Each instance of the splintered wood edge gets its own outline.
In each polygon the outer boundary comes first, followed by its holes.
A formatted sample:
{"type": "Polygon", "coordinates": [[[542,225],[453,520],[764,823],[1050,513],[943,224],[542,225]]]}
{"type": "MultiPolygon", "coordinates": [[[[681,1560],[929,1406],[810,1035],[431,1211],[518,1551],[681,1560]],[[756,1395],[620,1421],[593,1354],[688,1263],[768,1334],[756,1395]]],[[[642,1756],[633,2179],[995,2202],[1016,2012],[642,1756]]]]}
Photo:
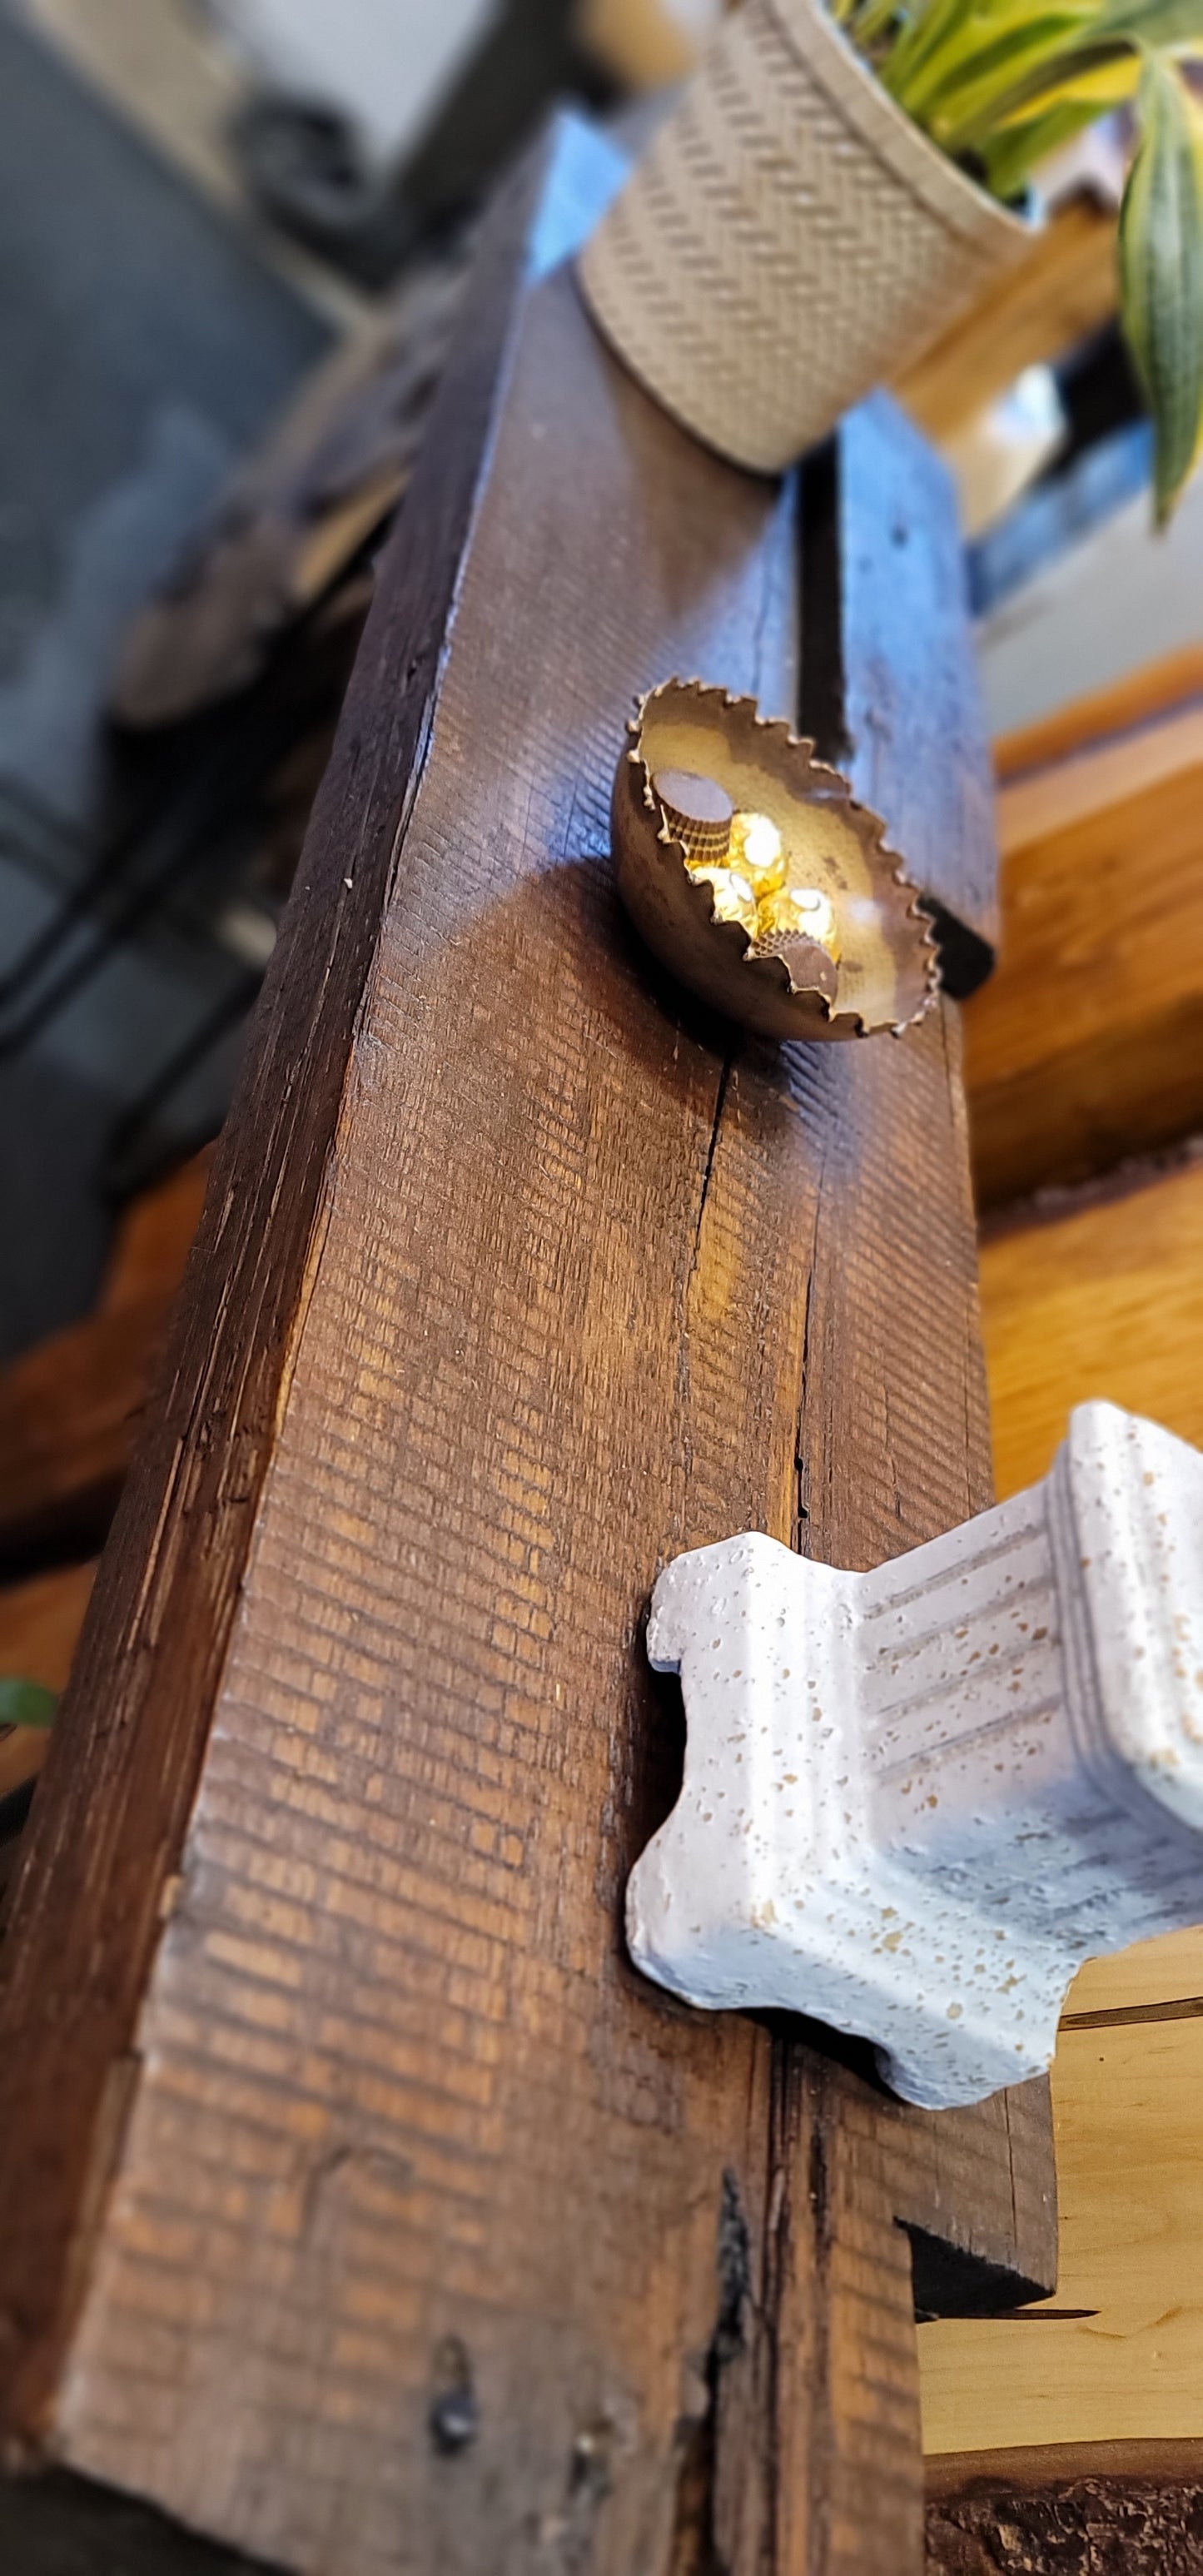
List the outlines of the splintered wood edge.
{"type": "MultiPolygon", "coordinates": [[[[846,774],[817,754],[814,738],[797,733],[784,718],[762,715],[755,697],[700,681],[672,676],[644,694],[626,727],[631,740],[625,759],[640,775],[640,803],[657,826],[656,839],[678,854],[689,902],[727,950],[733,981],[743,966],[763,970],[757,981],[776,986],[783,1008],[793,1001],[819,1015],[828,1027],[806,1032],[800,1011],[796,1036],[868,1037],[886,1032],[899,1036],[923,1019],[934,1006],[940,989],[939,953],[932,918],[921,906],[921,890],[908,872],[903,857],[889,846],[885,819],[858,798],[846,774]],[[832,800],[859,841],[871,879],[898,888],[911,899],[892,915],[898,927],[910,921],[921,931],[915,947],[924,960],[925,988],[916,1009],[899,1019],[867,1021],[863,1012],[837,1008],[817,988],[795,985],[785,956],[771,952],[753,953],[749,933],[737,922],[716,919],[711,885],[690,875],[685,844],[672,829],[653,784],[651,768],[642,745],[648,709],[671,693],[724,710],[770,741],[792,762],[798,756],[806,771],[800,801],[812,779],[835,791],[832,800]]],[[[885,944],[894,952],[895,940],[887,936],[885,944]]]]}

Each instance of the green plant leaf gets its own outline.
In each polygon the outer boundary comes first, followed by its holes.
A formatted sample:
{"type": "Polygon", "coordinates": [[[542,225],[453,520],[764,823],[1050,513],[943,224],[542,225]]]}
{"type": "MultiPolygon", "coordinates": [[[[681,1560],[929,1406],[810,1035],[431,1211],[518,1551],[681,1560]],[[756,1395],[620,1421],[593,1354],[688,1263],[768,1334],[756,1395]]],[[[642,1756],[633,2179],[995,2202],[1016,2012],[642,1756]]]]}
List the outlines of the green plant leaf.
{"type": "Polygon", "coordinates": [[[1157,521],[1164,524],[1195,460],[1203,417],[1203,123],[1182,79],[1165,56],[1150,56],[1142,76],[1138,107],[1140,135],[1120,212],[1119,263],[1123,325],[1149,402],[1154,432],[1154,494],[1157,521]]]}
{"type": "Polygon", "coordinates": [[[952,48],[979,6],[981,0],[926,0],[895,44],[880,73],[884,83],[901,104],[909,107],[910,94],[917,92],[922,73],[930,58],[952,48]]]}
{"type": "Polygon", "coordinates": [[[1102,0],[1092,25],[1099,36],[1117,34],[1149,48],[1203,46],[1203,0],[1102,0]]]}
{"type": "Polygon", "coordinates": [[[1087,24],[1082,6],[1033,8],[1031,0],[1009,0],[985,18],[978,8],[947,30],[939,42],[908,61],[899,47],[899,58],[891,58],[889,85],[895,98],[912,114],[924,122],[966,93],[976,91],[986,81],[1008,90],[1037,65],[1055,57],[1081,40],[1087,24]]]}
{"type": "MultiPolygon", "coordinates": [[[[1126,47],[1107,60],[1099,61],[1070,75],[1056,75],[1042,95],[1035,112],[1041,116],[1064,108],[1083,109],[1085,121],[1095,121],[1137,94],[1143,65],[1139,53],[1126,47]]],[[[996,116],[996,130],[1003,132],[1018,124],[1032,122],[1034,106],[1030,100],[996,116]]]]}
{"type": "Polygon", "coordinates": [[[45,1728],[52,1724],[58,1702],[58,1694],[31,1680],[15,1676],[0,1676],[0,1725],[45,1728]]]}
{"type": "Polygon", "coordinates": [[[974,152],[983,165],[989,187],[1005,199],[1013,196],[1043,159],[1114,108],[1130,100],[1138,89],[1141,72],[1140,56],[1124,46],[1107,61],[1079,69],[1073,77],[1049,77],[1027,86],[1019,101],[1000,101],[993,112],[970,127],[957,148],[974,152]]]}
{"type": "Polygon", "coordinates": [[[1061,149],[1097,120],[1099,109],[1093,104],[1067,104],[1060,100],[1053,107],[1042,106],[1034,113],[1007,125],[980,149],[988,187],[1004,201],[1017,197],[1040,162],[1061,149]]]}
{"type": "Polygon", "coordinates": [[[1124,326],[1147,394],[1153,422],[1155,508],[1164,521],[1199,451],[1203,408],[1203,116],[1174,63],[1186,51],[1203,56],[1203,0],[896,0],[834,0],[890,95],[949,156],[975,171],[1003,199],[1014,196],[1037,162],[1137,91],[1139,138],[1121,212],[1119,266],[1124,326]]]}
{"type": "Polygon", "coordinates": [[[1102,115],[1113,101],[1107,94],[1108,81],[1118,96],[1130,96],[1138,85],[1140,58],[1126,38],[1114,33],[1104,39],[1092,38],[1071,44],[1048,39],[1022,53],[1016,48],[1005,63],[1000,58],[986,64],[973,83],[957,83],[923,119],[929,131],[953,157],[967,151],[981,152],[993,134],[1029,115],[1045,112],[1067,94],[1073,98],[1087,95],[1087,84],[1095,83],[1100,91],[1093,113],[1102,115]]]}
{"type": "Polygon", "coordinates": [[[878,45],[894,35],[899,14],[898,0],[840,0],[843,12],[840,22],[857,46],[868,55],[875,58],[878,45]]]}

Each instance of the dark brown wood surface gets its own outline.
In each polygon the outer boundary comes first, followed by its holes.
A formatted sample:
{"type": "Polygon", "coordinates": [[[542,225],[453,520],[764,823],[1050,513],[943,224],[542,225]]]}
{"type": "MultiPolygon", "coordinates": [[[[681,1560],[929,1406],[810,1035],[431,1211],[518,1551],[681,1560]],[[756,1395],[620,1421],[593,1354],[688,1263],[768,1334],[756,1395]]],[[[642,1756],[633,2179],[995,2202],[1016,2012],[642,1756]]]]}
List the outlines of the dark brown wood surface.
{"type": "Polygon", "coordinates": [[[927,2576],[1196,2576],[1203,2563],[1203,2443],[1149,2440],[1083,2444],[951,2457],[931,2464],[927,2528],[927,2576]]]}
{"type": "Polygon", "coordinates": [[[500,230],[390,555],[191,1270],[164,1390],[102,1570],[73,1693],[38,1800],[0,2031],[0,2289],[11,2427],[227,2542],[313,2576],[717,2576],[915,2576],[922,2518],[909,2226],[925,2305],[1019,2299],[1050,2278],[1050,2164],[1043,2088],[939,2120],[891,2104],[855,2059],[784,2025],[694,2014],[633,1976],[618,1929],[626,1870],[674,1794],[680,1710],[644,1667],[641,1615],[658,1566],[679,1549],[757,1524],[839,1563],[869,1566],[984,1504],[988,1458],[956,1027],[945,1012],[902,1041],[788,1051],[737,1043],[659,979],[617,913],[607,852],[609,779],[634,693],[675,670],[795,703],[794,494],[725,469],[661,416],[595,339],[567,272],[521,289],[525,199],[500,230]]]}
{"type": "Polygon", "coordinates": [[[449,370],[418,489],[392,551],[393,582],[370,622],[285,930],[269,969],[239,1094],[223,1135],[173,1343],[85,1636],[88,1671],[106,1681],[86,1680],[61,1713],[30,1850],[20,1918],[5,1959],[4,2015],[26,2044],[0,2064],[0,2089],[11,2088],[0,2123],[0,2230],[19,2209],[10,2174],[39,2173],[39,2191],[6,2243],[0,2315],[10,2413],[36,2419],[55,2367],[79,2206],[96,2156],[103,2172],[114,2149],[108,2110],[160,1929],[164,1881],[177,1860],[201,1762],[306,1287],[355,1021],[373,955],[407,793],[425,758],[440,656],[529,252],[543,169],[529,169],[494,214],[457,363],[449,370]],[[85,1884],[68,1900],[72,1859],[87,1840],[85,1884]],[[137,1651],[152,1590],[156,1654],[137,1651]]]}
{"type": "Polygon", "coordinates": [[[962,997],[989,975],[998,927],[993,782],[969,623],[954,490],[948,470],[889,396],[879,392],[847,415],[833,441],[805,468],[804,507],[802,718],[824,754],[846,768],[862,800],[888,819],[889,837],[936,915],[946,989],[962,997]]]}

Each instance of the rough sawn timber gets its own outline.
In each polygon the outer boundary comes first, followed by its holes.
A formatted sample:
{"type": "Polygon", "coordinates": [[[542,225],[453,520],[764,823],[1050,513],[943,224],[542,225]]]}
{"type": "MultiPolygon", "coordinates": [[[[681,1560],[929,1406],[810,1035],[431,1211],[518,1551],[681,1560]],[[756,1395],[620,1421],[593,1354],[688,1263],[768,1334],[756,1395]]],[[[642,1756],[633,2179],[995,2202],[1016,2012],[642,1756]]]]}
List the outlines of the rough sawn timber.
{"type": "Polygon", "coordinates": [[[832,441],[807,461],[803,485],[801,718],[823,754],[848,771],[859,797],[888,820],[888,835],[936,921],[945,986],[960,999],[990,974],[998,926],[994,791],[976,662],[970,641],[956,499],[948,469],[886,393],[876,393],[845,417],[832,441]]]}
{"type": "Polygon", "coordinates": [[[625,1872],[673,1795],[679,1714],[645,1669],[640,1630],[650,1582],[672,1552],[754,1524],[856,1566],[920,1541],[986,1502],[988,1454],[956,1026],[938,1013],[905,1040],[796,1051],[738,1045],[656,977],[617,913],[607,852],[609,778],[634,693],[675,669],[794,703],[794,495],[721,466],[661,415],[596,340],[565,269],[531,285],[514,246],[536,218],[518,196],[500,228],[389,557],[192,1262],[165,1380],[113,1535],[33,1821],[0,2039],[0,2311],[13,2435],[243,2551],[321,2576],[918,2576],[923,2535],[910,2244],[925,2305],[1022,2299],[1051,2276],[1044,2088],[935,2120],[896,2105],[812,2032],[684,2009],[630,1972],[619,1933],[625,1872]]]}

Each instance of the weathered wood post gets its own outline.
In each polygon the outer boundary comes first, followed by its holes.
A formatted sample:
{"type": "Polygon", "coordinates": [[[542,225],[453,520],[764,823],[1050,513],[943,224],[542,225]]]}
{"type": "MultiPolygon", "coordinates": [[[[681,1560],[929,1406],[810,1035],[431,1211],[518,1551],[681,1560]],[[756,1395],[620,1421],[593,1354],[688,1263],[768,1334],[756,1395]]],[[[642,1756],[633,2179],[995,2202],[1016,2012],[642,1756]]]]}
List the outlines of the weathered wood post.
{"type": "MultiPolygon", "coordinates": [[[[818,2031],[694,2013],[635,1977],[618,1930],[626,1871],[672,1796],[678,1717],[646,1673],[640,1623],[655,1572],[674,1551],[756,1525],[849,1567],[872,1564],[980,1508],[990,1481],[955,1015],[950,1005],[900,1042],[779,1051],[705,1022],[647,963],[617,912],[606,841],[610,774],[634,694],[675,669],[798,707],[799,523],[794,489],[724,467],[662,416],[604,349],[557,254],[608,181],[596,142],[568,128],[534,159],[491,224],[475,294],[390,553],[209,1194],[160,1392],[104,1564],[37,1809],[9,1941],[0,2056],[0,2347],[9,2466],[0,2525],[29,2568],[54,2514],[99,2530],[117,2488],[221,2543],[304,2575],[918,2576],[922,2480],[912,2308],[1016,2302],[1051,2280],[1049,2147],[1043,2088],[940,2118],[903,2110],[818,2031]]],[[[802,517],[802,671],[884,811],[905,810],[916,865],[949,920],[989,940],[984,759],[959,608],[929,565],[953,546],[944,484],[915,439],[879,410],[847,433],[834,521],[802,517]]],[[[192,2565],[167,2525],[146,2524],[147,2567],[192,2565]]]]}

